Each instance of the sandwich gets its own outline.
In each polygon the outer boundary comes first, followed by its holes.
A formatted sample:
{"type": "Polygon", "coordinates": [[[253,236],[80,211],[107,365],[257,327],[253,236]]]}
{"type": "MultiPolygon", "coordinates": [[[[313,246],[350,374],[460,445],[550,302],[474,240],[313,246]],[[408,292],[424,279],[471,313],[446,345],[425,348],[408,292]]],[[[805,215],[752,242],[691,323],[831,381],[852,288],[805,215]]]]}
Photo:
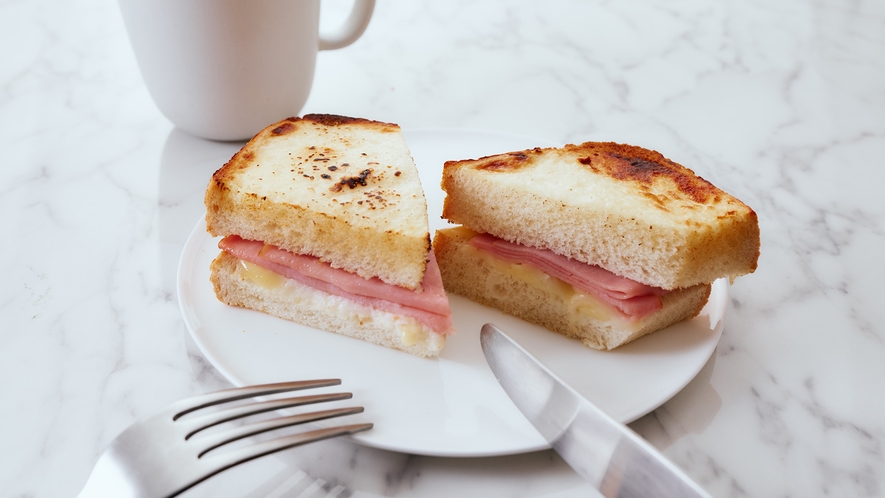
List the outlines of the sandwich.
{"type": "Polygon", "coordinates": [[[594,349],[609,350],[699,313],[709,297],[712,282],[721,277],[734,278],[756,270],[760,244],[757,214],[742,202],[657,152],[629,145],[591,142],[559,148],[538,148],[469,160],[445,162],[441,187],[446,193],[442,217],[462,226],[436,231],[433,244],[446,290],[576,339],[594,349]]]}
{"type": "Polygon", "coordinates": [[[436,356],[453,330],[450,307],[430,244],[426,202],[415,165],[398,125],[362,119],[317,114],[283,120],[262,130],[212,176],[205,195],[207,231],[220,238],[221,253],[211,264],[210,279],[219,300],[227,304],[256,310],[284,319],[421,356],[436,356]]]}

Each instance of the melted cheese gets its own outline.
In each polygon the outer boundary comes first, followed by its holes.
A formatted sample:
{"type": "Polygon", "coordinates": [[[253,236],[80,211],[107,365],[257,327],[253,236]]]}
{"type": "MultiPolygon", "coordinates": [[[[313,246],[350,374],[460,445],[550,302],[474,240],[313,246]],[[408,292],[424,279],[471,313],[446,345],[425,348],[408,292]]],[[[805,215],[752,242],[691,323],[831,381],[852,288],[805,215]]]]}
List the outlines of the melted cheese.
{"type": "Polygon", "coordinates": [[[583,315],[602,321],[618,322],[619,326],[624,326],[638,330],[642,324],[642,320],[630,321],[623,318],[609,305],[593,296],[577,290],[573,286],[530,265],[504,261],[465,243],[461,249],[482,260],[494,269],[495,273],[490,274],[486,283],[488,295],[495,297],[502,297],[502,283],[507,277],[520,281],[545,293],[558,296],[566,306],[573,320],[583,315]]]}
{"type": "Polygon", "coordinates": [[[259,286],[268,290],[272,290],[285,285],[287,279],[279,274],[255,264],[241,260],[239,260],[241,267],[240,275],[247,281],[255,285],[259,286]]]}
{"type": "MultiPolygon", "coordinates": [[[[341,297],[330,295],[312,289],[314,298],[321,294],[326,295],[329,302],[334,302],[339,314],[350,317],[361,326],[379,320],[382,327],[396,328],[399,333],[401,343],[406,346],[419,345],[430,345],[436,349],[441,349],[445,343],[445,336],[431,332],[418,321],[407,317],[396,317],[381,311],[371,309],[341,297]]],[[[239,260],[240,266],[237,273],[246,281],[267,290],[272,291],[284,286],[289,279],[263,267],[243,260],[239,260]]],[[[300,302],[304,297],[295,297],[307,288],[296,284],[287,289],[292,295],[293,302],[300,302]]]]}
{"type": "Polygon", "coordinates": [[[423,326],[419,322],[412,320],[397,322],[397,328],[400,333],[400,337],[401,343],[405,346],[420,345],[424,347],[428,346],[433,349],[440,350],[445,344],[446,336],[441,334],[435,333],[423,326]]]}
{"type": "Polygon", "coordinates": [[[408,346],[419,344],[423,344],[427,342],[429,334],[421,327],[415,323],[402,323],[397,326],[400,336],[400,340],[403,345],[408,346]]]}

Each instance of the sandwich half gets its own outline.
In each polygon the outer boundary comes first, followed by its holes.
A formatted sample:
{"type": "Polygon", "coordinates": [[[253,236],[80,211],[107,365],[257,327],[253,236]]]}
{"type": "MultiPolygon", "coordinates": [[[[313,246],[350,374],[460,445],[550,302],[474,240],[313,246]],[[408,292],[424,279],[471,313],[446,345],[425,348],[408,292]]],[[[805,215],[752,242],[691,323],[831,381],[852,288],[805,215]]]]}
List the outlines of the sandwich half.
{"type": "Polygon", "coordinates": [[[699,313],[708,299],[712,281],[722,277],[734,278],[755,271],[759,253],[759,231],[756,213],[742,202],[655,151],[627,145],[593,142],[556,148],[540,148],[463,161],[450,161],[444,164],[442,187],[446,194],[442,216],[463,227],[438,230],[433,243],[446,289],[568,336],[578,338],[591,348],[609,350],[699,313]]]}
{"type": "Polygon", "coordinates": [[[263,129],[211,178],[205,197],[207,231],[220,238],[221,254],[212,262],[210,278],[220,301],[230,305],[253,309],[296,322],[422,356],[438,356],[448,334],[453,333],[450,309],[430,243],[426,203],[416,167],[398,125],[332,115],[306,115],[301,118],[290,118],[263,129]]]}

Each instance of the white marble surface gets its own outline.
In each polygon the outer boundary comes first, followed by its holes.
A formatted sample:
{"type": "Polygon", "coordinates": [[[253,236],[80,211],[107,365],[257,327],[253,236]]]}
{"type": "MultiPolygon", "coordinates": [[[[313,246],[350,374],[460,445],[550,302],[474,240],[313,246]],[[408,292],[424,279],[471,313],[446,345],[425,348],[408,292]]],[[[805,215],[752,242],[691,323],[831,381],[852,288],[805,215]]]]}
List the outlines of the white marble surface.
{"type": "MultiPolygon", "coordinates": [[[[631,425],[716,497],[885,496],[885,310],[880,283],[885,280],[885,199],[885,2],[868,0],[711,1],[422,1],[378,0],[375,18],[362,39],[348,49],[320,54],[314,89],[304,111],[346,114],[396,122],[407,128],[443,127],[488,129],[558,141],[615,140],[657,149],[741,198],[758,212],[763,238],[759,271],[733,284],[727,326],[716,353],[693,382],[662,407],[631,425]]],[[[7,272],[0,283],[0,496],[75,496],[101,450],[128,424],[181,397],[227,385],[200,356],[184,328],[174,293],[179,252],[201,209],[201,194],[209,176],[237,147],[204,141],[179,133],[155,108],[142,82],[115,3],[110,0],[0,0],[0,227],[7,272]]],[[[553,452],[497,458],[455,459],[405,456],[334,441],[255,461],[194,488],[189,496],[586,496],[591,490],[553,452]]],[[[347,7],[329,0],[329,20],[347,7]]]]}

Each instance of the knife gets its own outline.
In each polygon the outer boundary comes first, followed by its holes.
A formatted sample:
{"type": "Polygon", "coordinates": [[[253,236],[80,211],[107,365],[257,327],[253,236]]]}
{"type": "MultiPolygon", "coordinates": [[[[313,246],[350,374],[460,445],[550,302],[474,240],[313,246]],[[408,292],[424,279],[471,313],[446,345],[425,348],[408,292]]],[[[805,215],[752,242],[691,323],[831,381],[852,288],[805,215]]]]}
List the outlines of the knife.
{"type": "Polygon", "coordinates": [[[666,497],[709,497],[709,495],[648,443],[624,425],[614,420],[564,382],[511,338],[491,323],[482,327],[480,338],[482,349],[492,371],[507,394],[519,409],[553,448],[577,473],[596,487],[603,496],[625,498],[666,497]]]}

